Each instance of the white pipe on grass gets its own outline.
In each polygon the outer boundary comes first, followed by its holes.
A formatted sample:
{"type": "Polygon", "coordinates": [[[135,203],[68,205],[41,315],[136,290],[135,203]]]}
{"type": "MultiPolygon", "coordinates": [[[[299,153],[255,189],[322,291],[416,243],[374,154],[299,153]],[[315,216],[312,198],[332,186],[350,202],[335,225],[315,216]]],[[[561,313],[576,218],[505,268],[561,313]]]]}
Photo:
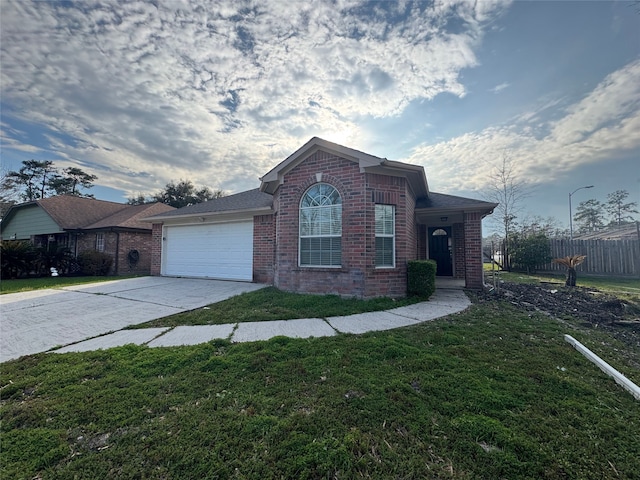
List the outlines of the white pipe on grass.
{"type": "Polygon", "coordinates": [[[608,375],[614,378],[615,381],[625,389],[631,393],[636,400],[640,400],[640,388],[611,366],[575,339],[569,335],[564,335],[564,339],[593,363],[597,365],[600,369],[608,375]]]}

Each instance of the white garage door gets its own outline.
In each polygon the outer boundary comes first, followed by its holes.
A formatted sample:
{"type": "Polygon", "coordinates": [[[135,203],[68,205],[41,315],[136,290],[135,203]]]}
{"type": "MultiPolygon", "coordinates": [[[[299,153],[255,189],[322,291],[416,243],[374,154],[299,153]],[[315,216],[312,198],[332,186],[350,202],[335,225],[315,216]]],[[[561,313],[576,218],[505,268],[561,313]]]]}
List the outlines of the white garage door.
{"type": "Polygon", "coordinates": [[[168,276],[183,276],[252,281],[253,239],[253,221],[223,224],[207,224],[187,226],[165,226],[163,234],[163,257],[162,274],[168,276]]]}

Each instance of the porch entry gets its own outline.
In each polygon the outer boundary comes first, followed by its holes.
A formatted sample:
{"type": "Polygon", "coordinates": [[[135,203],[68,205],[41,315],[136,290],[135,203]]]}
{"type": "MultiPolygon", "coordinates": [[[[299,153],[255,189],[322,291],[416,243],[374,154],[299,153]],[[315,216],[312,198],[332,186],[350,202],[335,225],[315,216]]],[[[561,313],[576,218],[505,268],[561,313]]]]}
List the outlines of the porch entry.
{"type": "Polygon", "coordinates": [[[451,227],[429,227],[428,234],[429,259],[434,260],[437,265],[436,276],[453,276],[452,255],[452,231],[451,227]]]}

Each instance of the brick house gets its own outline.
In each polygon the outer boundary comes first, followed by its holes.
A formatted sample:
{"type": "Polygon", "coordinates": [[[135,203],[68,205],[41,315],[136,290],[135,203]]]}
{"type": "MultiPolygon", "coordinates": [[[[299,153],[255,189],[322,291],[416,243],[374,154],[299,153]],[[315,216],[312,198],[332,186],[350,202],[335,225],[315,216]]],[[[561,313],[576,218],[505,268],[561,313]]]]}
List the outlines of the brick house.
{"type": "Polygon", "coordinates": [[[406,295],[407,261],[432,258],[438,265],[438,275],[464,279],[467,288],[482,288],[482,242],[481,219],[493,211],[495,204],[466,198],[430,192],[423,167],[383,159],[315,137],[262,177],[260,188],[161,214],[145,220],[153,223],[152,275],[207,277],[268,283],[287,291],[336,294],[363,297],[387,296],[398,297],[406,295]]]}
{"type": "Polygon", "coordinates": [[[10,208],[0,224],[2,240],[30,240],[36,247],[45,246],[54,243],[60,246],[68,247],[75,256],[84,251],[101,251],[113,257],[113,264],[109,273],[114,275],[133,274],[149,274],[151,263],[151,226],[145,222],[141,222],[141,218],[173,210],[175,208],[159,203],[132,206],[119,203],[66,195],[61,195],[15,205],[10,208]]]}

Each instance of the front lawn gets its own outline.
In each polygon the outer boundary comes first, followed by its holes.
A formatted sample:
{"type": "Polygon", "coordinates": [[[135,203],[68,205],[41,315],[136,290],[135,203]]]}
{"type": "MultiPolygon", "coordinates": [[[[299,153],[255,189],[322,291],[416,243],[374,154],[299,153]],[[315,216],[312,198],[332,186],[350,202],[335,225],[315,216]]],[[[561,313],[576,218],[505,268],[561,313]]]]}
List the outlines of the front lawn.
{"type": "MultiPolygon", "coordinates": [[[[560,323],[542,314],[520,311],[507,302],[485,300],[460,314],[400,330],[314,339],[275,338],[269,341],[238,344],[221,341],[191,347],[155,348],[128,346],[105,351],[71,354],[38,354],[2,364],[0,378],[1,478],[112,479],[147,478],[276,479],[437,478],[468,479],[594,479],[637,478],[640,466],[640,403],[569,346],[561,336],[568,331],[579,340],[610,341],[605,332],[560,323]]],[[[630,369],[623,351],[612,351],[614,367],[630,369]]]]}
{"type": "Polygon", "coordinates": [[[425,300],[424,298],[417,297],[395,300],[387,297],[365,300],[328,295],[295,294],[281,291],[274,287],[268,287],[255,291],[241,294],[203,308],[158,319],[131,327],[132,328],[169,327],[184,325],[224,324],[231,323],[297,319],[302,318],[323,318],[392,309],[425,300]]]}

